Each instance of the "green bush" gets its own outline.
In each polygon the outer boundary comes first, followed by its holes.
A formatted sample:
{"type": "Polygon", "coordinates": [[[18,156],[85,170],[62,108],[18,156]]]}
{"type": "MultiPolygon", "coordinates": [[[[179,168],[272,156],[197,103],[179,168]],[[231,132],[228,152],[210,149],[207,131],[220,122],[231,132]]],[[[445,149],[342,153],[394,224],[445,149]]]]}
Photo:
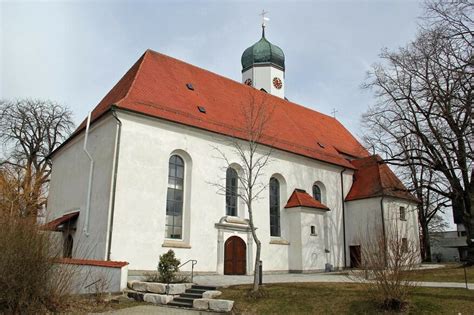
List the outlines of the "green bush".
{"type": "Polygon", "coordinates": [[[170,283],[174,282],[176,278],[176,274],[179,270],[178,266],[180,265],[180,260],[175,257],[174,251],[170,249],[166,254],[160,255],[158,267],[159,277],[160,282],[166,283],[170,283]]]}

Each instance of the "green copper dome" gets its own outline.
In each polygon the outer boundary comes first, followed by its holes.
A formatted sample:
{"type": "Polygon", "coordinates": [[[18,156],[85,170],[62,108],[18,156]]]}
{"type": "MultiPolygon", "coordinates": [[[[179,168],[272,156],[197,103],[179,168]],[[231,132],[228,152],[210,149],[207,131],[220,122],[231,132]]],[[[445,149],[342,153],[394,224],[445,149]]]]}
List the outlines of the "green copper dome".
{"type": "Polygon", "coordinates": [[[241,60],[242,66],[244,71],[251,67],[255,64],[264,63],[270,63],[280,68],[284,71],[285,67],[285,58],[282,49],[277,46],[270,43],[265,37],[265,33],[263,28],[262,34],[262,38],[258,42],[246,49],[242,55],[241,60]]]}

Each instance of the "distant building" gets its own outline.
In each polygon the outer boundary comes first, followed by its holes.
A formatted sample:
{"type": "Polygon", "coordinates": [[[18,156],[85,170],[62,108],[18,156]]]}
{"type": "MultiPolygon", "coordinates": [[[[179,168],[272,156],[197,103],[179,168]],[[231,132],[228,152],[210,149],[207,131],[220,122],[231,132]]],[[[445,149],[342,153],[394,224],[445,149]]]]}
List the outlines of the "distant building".
{"type": "Polygon", "coordinates": [[[436,232],[430,233],[431,251],[432,261],[437,262],[447,262],[464,261],[467,255],[466,232],[462,224],[459,224],[457,231],[450,231],[436,232]]]}

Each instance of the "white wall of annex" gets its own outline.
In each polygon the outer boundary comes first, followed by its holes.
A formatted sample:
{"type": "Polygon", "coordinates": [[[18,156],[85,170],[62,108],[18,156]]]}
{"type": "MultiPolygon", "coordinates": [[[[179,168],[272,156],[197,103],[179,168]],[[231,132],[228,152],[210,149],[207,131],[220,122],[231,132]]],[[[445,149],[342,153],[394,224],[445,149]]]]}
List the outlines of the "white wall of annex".
{"type": "MultiPolygon", "coordinates": [[[[218,194],[212,183],[225,184],[225,163],[214,149],[217,145],[233,164],[240,162],[229,146],[223,141],[224,137],[193,128],[152,118],[125,113],[118,113],[123,123],[118,173],[112,245],[112,260],[124,260],[130,263],[130,269],[146,270],[155,269],[160,255],[167,251],[169,247],[163,247],[165,233],[164,229],[168,170],[168,161],[172,152],[179,150],[188,154],[192,161],[190,183],[184,183],[190,191],[184,205],[185,211],[184,216],[190,218],[190,225],[182,245],[191,248],[173,248],[181,262],[191,259],[199,260],[194,270],[217,272],[218,230],[214,227],[225,214],[225,197],[218,194]]],[[[288,241],[291,231],[284,207],[290,195],[295,188],[304,189],[311,194],[313,184],[317,181],[324,183],[326,190],[326,205],[332,210],[327,213],[328,238],[330,246],[329,262],[337,267],[343,265],[343,249],[342,210],[340,173],[343,168],[281,151],[274,151],[273,161],[265,170],[262,180],[266,185],[271,176],[276,174],[286,182],[286,188],[281,193],[281,214],[282,238],[288,241]]],[[[255,221],[258,228],[257,233],[262,243],[262,258],[265,271],[289,270],[289,245],[271,244],[269,221],[268,190],[264,190],[260,199],[254,203],[255,221]]],[[[352,183],[352,171],[345,171],[344,176],[345,195],[352,183]]],[[[245,209],[241,208],[238,213],[247,216],[245,209]]]]}
{"type": "MultiPolygon", "coordinates": [[[[415,203],[403,199],[388,197],[384,197],[384,215],[386,222],[387,236],[396,237],[397,233],[399,238],[406,238],[412,246],[416,247],[416,249],[420,250],[420,246],[419,229],[417,208],[415,203]],[[405,218],[404,220],[400,218],[400,207],[405,207],[405,218]]],[[[421,254],[420,256],[420,263],[421,261],[421,254]]]]}
{"type": "Polygon", "coordinates": [[[73,257],[79,258],[106,259],[107,232],[113,161],[117,126],[112,116],[108,116],[93,125],[90,130],[87,147],[95,162],[92,183],[92,192],[90,206],[90,221],[88,237],[83,233],[88,185],[90,161],[83,150],[84,140],[84,133],[80,134],[53,156],[52,161],[52,171],[48,197],[47,214],[47,221],[51,221],[71,211],[80,211],[75,232],[72,232],[74,242],[73,257]]]}

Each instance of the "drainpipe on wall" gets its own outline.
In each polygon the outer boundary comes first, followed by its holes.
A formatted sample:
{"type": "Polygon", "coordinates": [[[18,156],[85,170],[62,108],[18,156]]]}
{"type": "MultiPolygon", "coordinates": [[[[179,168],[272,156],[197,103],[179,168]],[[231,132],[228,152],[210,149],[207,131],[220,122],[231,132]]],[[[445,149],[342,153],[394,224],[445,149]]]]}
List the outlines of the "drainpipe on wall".
{"type": "Polygon", "coordinates": [[[343,236],[343,240],[344,252],[343,250],[344,256],[344,267],[345,269],[347,265],[346,258],[347,255],[346,250],[347,252],[346,245],[346,237],[345,218],[345,212],[344,189],[343,174],[346,170],[346,168],[342,168],[344,169],[340,172],[341,192],[342,210],[343,236]]]}
{"type": "Polygon", "coordinates": [[[108,241],[107,260],[111,260],[112,233],[113,229],[114,214],[115,206],[116,187],[117,183],[117,176],[119,159],[120,143],[122,123],[120,119],[118,118],[115,105],[111,105],[111,111],[113,116],[117,122],[118,128],[115,153],[114,162],[113,178],[111,196],[111,211],[109,225],[109,232],[108,241]]]}
{"type": "Polygon", "coordinates": [[[383,204],[384,198],[383,194],[380,201],[381,214],[383,239],[384,247],[384,262],[386,267],[387,265],[387,250],[386,233],[384,216],[384,206],[383,204]]]}
{"type": "Polygon", "coordinates": [[[88,182],[88,187],[86,203],[85,221],[83,231],[87,237],[90,235],[89,232],[90,206],[92,187],[92,181],[94,166],[94,161],[91,155],[87,149],[87,144],[90,124],[91,116],[91,112],[89,112],[87,120],[85,135],[83,150],[86,154],[90,161],[89,175],[88,182]]]}

